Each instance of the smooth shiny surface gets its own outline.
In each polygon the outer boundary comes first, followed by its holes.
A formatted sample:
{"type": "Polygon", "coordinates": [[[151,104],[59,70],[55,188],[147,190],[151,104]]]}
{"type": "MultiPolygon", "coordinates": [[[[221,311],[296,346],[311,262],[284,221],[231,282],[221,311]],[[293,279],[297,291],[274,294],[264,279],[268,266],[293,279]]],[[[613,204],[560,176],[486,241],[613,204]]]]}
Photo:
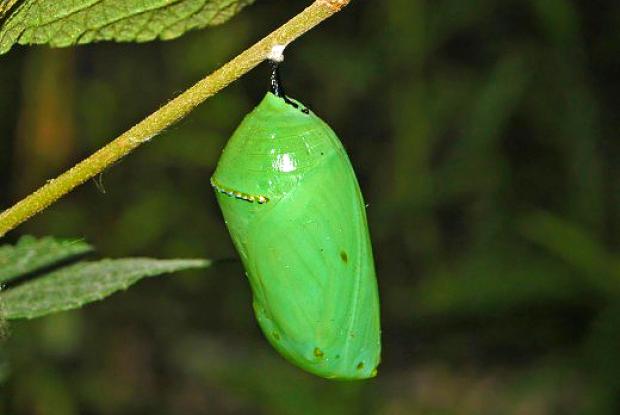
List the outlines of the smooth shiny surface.
{"type": "Polygon", "coordinates": [[[373,377],[380,360],[380,330],[378,293],[364,203],[355,175],[345,151],[334,132],[311,111],[307,114],[289,104],[269,92],[258,107],[245,118],[226,146],[212,180],[217,185],[216,194],[234,243],[243,261],[253,292],[256,317],[264,333],[274,347],[290,361],[310,372],[327,378],[358,379],[373,377]],[[259,195],[269,199],[266,203],[255,203],[259,195]]]}

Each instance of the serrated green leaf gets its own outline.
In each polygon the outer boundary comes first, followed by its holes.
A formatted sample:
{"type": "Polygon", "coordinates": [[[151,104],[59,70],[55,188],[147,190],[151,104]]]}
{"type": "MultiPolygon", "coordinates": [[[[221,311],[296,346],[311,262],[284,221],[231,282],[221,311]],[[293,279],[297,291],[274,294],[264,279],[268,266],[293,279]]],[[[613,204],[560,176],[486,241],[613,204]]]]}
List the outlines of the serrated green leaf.
{"type": "Polygon", "coordinates": [[[145,42],[159,38],[165,40],[178,37],[188,30],[203,28],[223,23],[247,5],[251,4],[254,0],[24,0],[8,16],[0,28],[0,54],[5,53],[15,44],[48,44],[52,46],[59,47],[105,40],[145,42]]]}
{"type": "Polygon", "coordinates": [[[31,236],[25,236],[20,239],[16,245],[6,245],[0,246],[0,284],[14,279],[26,274],[45,268],[76,257],[92,251],[93,247],[81,240],[59,240],[49,237],[38,239],[31,236]]]}
{"type": "Polygon", "coordinates": [[[143,278],[189,269],[207,267],[212,263],[208,260],[190,259],[161,260],[145,258],[128,258],[113,260],[103,260],[95,262],[81,262],[64,268],[0,293],[0,301],[6,319],[35,318],[56,312],[78,308],[88,303],[102,299],[117,291],[125,289],[143,278]]]}

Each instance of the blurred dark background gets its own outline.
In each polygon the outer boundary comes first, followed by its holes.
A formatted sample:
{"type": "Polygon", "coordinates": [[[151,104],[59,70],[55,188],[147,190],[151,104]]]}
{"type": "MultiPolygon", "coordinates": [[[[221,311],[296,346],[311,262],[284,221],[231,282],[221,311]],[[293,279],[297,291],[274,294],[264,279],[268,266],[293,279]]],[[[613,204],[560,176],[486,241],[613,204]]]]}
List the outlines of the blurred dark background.
{"type": "MultiPolygon", "coordinates": [[[[616,1],[520,0],[388,0],[375,2],[354,0],[350,7],[289,47],[283,73],[288,93],[312,108],[339,133],[359,176],[366,199],[381,292],[384,350],[378,378],[362,383],[329,382],[304,373],[282,360],[261,335],[251,310],[251,294],[225,228],[208,181],[222,148],[241,118],[257,104],[268,87],[268,68],[265,64],[208,101],[179,124],[9,235],[7,243],[24,234],[82,237],[96,246],[100,256],[204,257],[227,260],[208,270],[153,279],[85,309],[12,325],[0,356],[0,414],[101,414],[620,414],[620,89],[620,3],[616,1]]],[[[175,41],[144,44],[104,43],[68,49],[18,47],[0,59],[0,206],[6,207],[98,148],[299,11],[310,1],[260,0],[222,27],[188,34],[175,41]]]]}

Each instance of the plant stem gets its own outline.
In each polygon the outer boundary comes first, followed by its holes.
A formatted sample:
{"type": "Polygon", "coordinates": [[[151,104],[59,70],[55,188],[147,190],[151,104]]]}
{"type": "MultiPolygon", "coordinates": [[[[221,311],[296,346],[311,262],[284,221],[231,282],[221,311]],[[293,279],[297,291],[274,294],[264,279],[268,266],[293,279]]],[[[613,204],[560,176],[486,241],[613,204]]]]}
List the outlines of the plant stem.
{"type": "Polygon", "coordinates": [[[167,128],[180,120],[200,104],[258,65],[266,59],[275,45],[287,45],[347,5],[351,0],[315,0],[310,6],[276,30],[211,74],[204,78],[95,153],[56,178],[51,180],[31,194],[0,214],[0,238],[20,224],[47,207],[82,183],[95,176],[142,144],[147,142],[167,128]]]}

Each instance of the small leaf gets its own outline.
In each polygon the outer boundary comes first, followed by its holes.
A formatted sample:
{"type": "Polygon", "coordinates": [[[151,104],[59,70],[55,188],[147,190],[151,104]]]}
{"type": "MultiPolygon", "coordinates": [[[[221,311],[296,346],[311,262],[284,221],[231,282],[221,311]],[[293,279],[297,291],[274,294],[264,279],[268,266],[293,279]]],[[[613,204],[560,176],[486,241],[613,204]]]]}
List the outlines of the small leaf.
{"type": "Polygon", "coordinates": [[[5,319],[33,318],[56,312],[78,308],[88,303],[102,299],[117,291],[125,289],[143,278],[194,268],[206,268],[212,263],[208,260],[190,259],[161,260],[145,258],[129,258],[113,260],[103,260],[95,262],[81,262],[61,269],[1,293],[0,298],[5,319]]]}
{"type": "Polygon", "coordinates": [[[0,54],[5,53],[15,44],[48,44],[59,47],[105,40],[145,42],[158,38],[164,40],[180,37],[185,31],[221,24],[237,13],[245,6],[250,4],[255,0],[24,0],[8,16],[0,28],[0,54]]]}
{"type": "Polygon", "coordinates": [[[23,236],[15,246],[7,245],[0,246],[0,283],[4,283],[24,275],[71,259],[85,254],[93,250],[92,246],[80,240],[59,240],[49,237],[38,239],[31,236],[23,236]]]}

